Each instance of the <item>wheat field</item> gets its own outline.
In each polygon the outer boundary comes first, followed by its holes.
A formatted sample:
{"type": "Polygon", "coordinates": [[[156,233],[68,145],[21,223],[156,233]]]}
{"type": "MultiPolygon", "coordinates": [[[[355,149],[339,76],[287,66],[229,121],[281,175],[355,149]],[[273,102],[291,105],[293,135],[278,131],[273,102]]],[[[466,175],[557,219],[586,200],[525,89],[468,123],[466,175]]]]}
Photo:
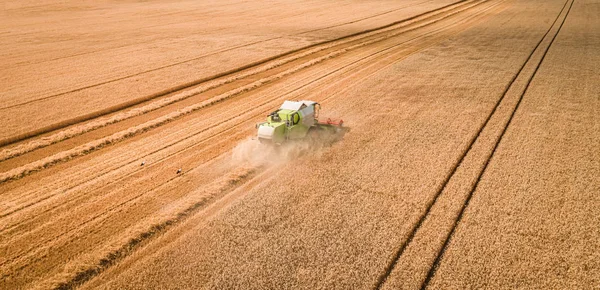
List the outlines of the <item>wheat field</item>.
{"type": "Polygon", "coordinates": [[[599,0],[401,0],[204,1],[172,0],[83,2],[46,0],[5,2],[0,10],[0,289],[423,289],[594,289],[600,287],[600,21],[599,0]],[[319,101],[324,116],[344,119],[344,131],[314,143],[298,142],[275,148],[257,142],[255,125],[285,100],[319,101]]]}

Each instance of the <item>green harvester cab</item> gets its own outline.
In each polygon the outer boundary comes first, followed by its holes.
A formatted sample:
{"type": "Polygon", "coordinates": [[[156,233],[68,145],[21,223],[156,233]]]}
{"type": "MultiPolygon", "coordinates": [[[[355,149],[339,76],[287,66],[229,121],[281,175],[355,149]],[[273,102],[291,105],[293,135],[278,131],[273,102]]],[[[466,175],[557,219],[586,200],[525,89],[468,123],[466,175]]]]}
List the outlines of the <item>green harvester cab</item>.
{"type": "Polygon", "coordinates": [[[319,103],[312,101],[285,101],[279,109],[271,113],[267,117],[267,121],[256,125],[258,132],[258,138],[261,143],[268,143],[281,144],[289,140],[300,139],[304,139],[312,131],[335,126],[341,126],[344,121],[333,121],[329,119],[321,123],[318,118],[320,107],[319,103]]]}

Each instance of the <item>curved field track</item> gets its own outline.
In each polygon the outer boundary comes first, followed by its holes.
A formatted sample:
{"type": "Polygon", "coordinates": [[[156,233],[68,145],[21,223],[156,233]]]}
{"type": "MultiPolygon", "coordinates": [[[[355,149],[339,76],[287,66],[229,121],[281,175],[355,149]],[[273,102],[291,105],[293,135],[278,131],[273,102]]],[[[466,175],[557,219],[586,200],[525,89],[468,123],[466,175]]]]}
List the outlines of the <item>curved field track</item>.
{"type": "Polygon", "coordinates": [[[600,50],[600,2],[589,0],[319,1],[134,1],[97,4],[73,2],[26,1],[4,5],[0,39],[14,39],[13,45],[2,44],[1,62],[0,146],[0,288],[307,288],[387,288],[592,288],[600,283],[598,231],[600,177],[600,74],[598,54],[600,50]],[[255,125],[285,100],[312,99],[322,104],[322,115],[343,118],[346,130],[315,143],[299,142],[275,149],[253,140],[255,125]]]}

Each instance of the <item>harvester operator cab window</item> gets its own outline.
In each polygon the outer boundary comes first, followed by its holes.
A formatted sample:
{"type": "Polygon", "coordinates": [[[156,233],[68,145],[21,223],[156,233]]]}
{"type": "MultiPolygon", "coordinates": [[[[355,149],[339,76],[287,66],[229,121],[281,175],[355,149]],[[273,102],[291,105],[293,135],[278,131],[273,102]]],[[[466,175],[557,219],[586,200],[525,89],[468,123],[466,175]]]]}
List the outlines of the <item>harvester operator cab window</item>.
{"type": "Polygon", "coordinates": [[[277,111],[272,112],[270,115],[272,121],[275,122],[281,122],[281,119],[278,113],[278,109],[277,111]]]}

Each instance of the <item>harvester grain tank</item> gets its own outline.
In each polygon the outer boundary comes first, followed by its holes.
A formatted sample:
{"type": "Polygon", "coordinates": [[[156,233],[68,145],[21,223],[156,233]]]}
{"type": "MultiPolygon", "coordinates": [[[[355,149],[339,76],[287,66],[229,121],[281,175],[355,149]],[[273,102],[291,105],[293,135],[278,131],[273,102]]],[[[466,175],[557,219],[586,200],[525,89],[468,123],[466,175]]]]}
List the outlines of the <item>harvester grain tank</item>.
{"type": "Polygon", "coordinates": [[[258,139],[263,143],[268,143],[281,144],[287,141],[309,138],[316,138],[323,133],[334,133],[340,130],[343,124],[343,120],[334,120],[329,118],[319,119],[320,104],[316,102],[303,100],[304,101],[285,101],[279,109],[271,113],[267,117],[267,121],[256,125],[258,132],[258,139]]]}

